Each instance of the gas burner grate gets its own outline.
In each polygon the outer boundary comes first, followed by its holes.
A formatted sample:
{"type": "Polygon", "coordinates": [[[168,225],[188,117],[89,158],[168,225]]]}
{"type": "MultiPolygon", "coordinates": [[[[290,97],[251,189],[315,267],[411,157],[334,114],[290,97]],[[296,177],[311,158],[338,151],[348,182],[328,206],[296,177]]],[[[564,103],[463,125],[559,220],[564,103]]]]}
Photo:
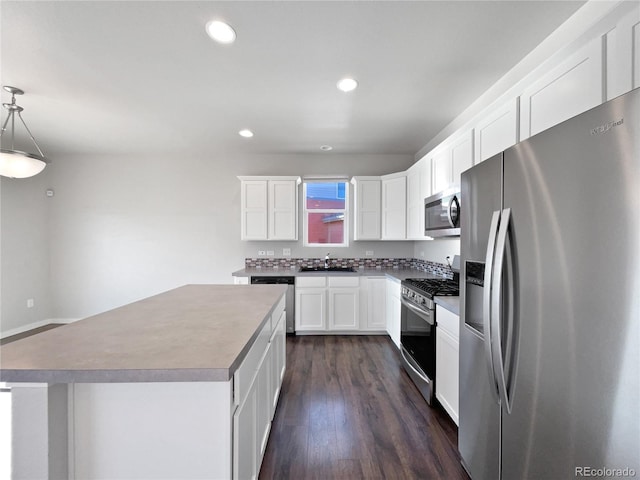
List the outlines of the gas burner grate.
{"type": "Polygon", "coordinates": [[[407,279],[402,283],[413,288],[420,293],[431,296],[441,295],[444,296],[459,296],[459,284],[454,280],[442,278],[443,279],[407,279]]]}

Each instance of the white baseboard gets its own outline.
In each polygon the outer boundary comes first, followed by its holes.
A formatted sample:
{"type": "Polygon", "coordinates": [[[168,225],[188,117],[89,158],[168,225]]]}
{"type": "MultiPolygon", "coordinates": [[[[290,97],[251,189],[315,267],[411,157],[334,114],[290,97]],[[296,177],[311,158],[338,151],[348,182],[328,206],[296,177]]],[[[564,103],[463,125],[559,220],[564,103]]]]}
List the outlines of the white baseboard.
{"type": "Polygon", "coordinates": [[[81,319],[77,318],[51,318],[36,322],[25,325],[9,330],[0,332],[0,339],[1,339],[15,335],[34,329],[42,327],[51,324],[66,324],[74,322],[81,319]]]}

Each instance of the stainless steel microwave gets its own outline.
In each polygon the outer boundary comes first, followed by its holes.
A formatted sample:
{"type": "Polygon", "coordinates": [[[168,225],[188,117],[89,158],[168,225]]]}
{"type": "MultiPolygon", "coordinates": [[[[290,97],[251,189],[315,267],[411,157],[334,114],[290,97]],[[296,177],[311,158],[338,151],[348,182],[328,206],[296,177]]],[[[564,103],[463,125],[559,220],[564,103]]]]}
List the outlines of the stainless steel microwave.
{"type": "Polygon", "coordinates": [[[426,198],[424,202],[425,228],[425,236],[435,237],[456,236],[460,236],[460,189],[455,187],[426,198]]]}

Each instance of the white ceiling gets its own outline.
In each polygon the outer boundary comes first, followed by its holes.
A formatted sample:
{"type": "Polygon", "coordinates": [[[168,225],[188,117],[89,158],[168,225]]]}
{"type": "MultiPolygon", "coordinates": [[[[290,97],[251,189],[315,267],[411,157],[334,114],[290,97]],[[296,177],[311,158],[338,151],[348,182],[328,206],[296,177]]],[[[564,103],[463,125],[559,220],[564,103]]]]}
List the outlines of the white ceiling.
{"type": "MultiPolygon", "coordinates": [[[[1,82],[27,91],[18,103],[25,107],[23,116],[47,156],[55,160],[68,153],[129,153],[186,152],[195,155],[238,152],[261,153],[317,153],[321,144],[333,145],[333,152],[415,154],[436,134],[570,16],[584,1],[257,1],[142,1],[138,2],[56,1],[1,1],[1,82]],[[237,31],[237,43],[227,46],[216,44],[205,34],[205,23],[215,18],[228,21],[237,31]],[[348,75],[358,79],[360,87],[349,95],[336,90],[336,81],[348,75]],[[247,127],[256,133],[252,139],[241,138],[236,132],[247,127]]],[[[3,91],[2,100],[11,98],[3,91]]]]}

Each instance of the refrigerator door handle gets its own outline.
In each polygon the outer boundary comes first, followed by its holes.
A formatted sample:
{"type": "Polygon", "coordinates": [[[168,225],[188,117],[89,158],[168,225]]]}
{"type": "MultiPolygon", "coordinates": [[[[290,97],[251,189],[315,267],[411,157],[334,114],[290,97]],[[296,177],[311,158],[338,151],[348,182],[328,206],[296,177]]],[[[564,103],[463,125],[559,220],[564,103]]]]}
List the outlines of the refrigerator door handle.
{"type": "MultiPolygon", "coordinates": [[[[511,210],[508,208],[503,210],[497,238],[495,262],[491,297],[491,327],[492,359],[493,367],[497,382],[498,390],[502,405],[506,408],[507,413],[511,413],[512,406],[507,389],[505,370],[505,358],[503,354],[503,297],[502,285],[504,260],[507,253],[507,241],[509,233],[511,210]]],[[[508,356],[512,354],[511,348],[513,328],[513,274],[511,257],[507,263],[507,268],[509,269],[506,288],[509,301],[506,330],[507,336],[506,348],[508,356]]]]}
{"type": "Polygon", "coordinates": [[[494,211],[491,222],[485,262],[485,273],[483,297],[483,321],[485,356],[487,363],[489,378],[491,383],[490,388],[495,401],[499,404],[500,400],[494,368],[491,329],[491,303],[493,283],[493,265],[497,234],[500,221],[500,211],[494,211]]]}

